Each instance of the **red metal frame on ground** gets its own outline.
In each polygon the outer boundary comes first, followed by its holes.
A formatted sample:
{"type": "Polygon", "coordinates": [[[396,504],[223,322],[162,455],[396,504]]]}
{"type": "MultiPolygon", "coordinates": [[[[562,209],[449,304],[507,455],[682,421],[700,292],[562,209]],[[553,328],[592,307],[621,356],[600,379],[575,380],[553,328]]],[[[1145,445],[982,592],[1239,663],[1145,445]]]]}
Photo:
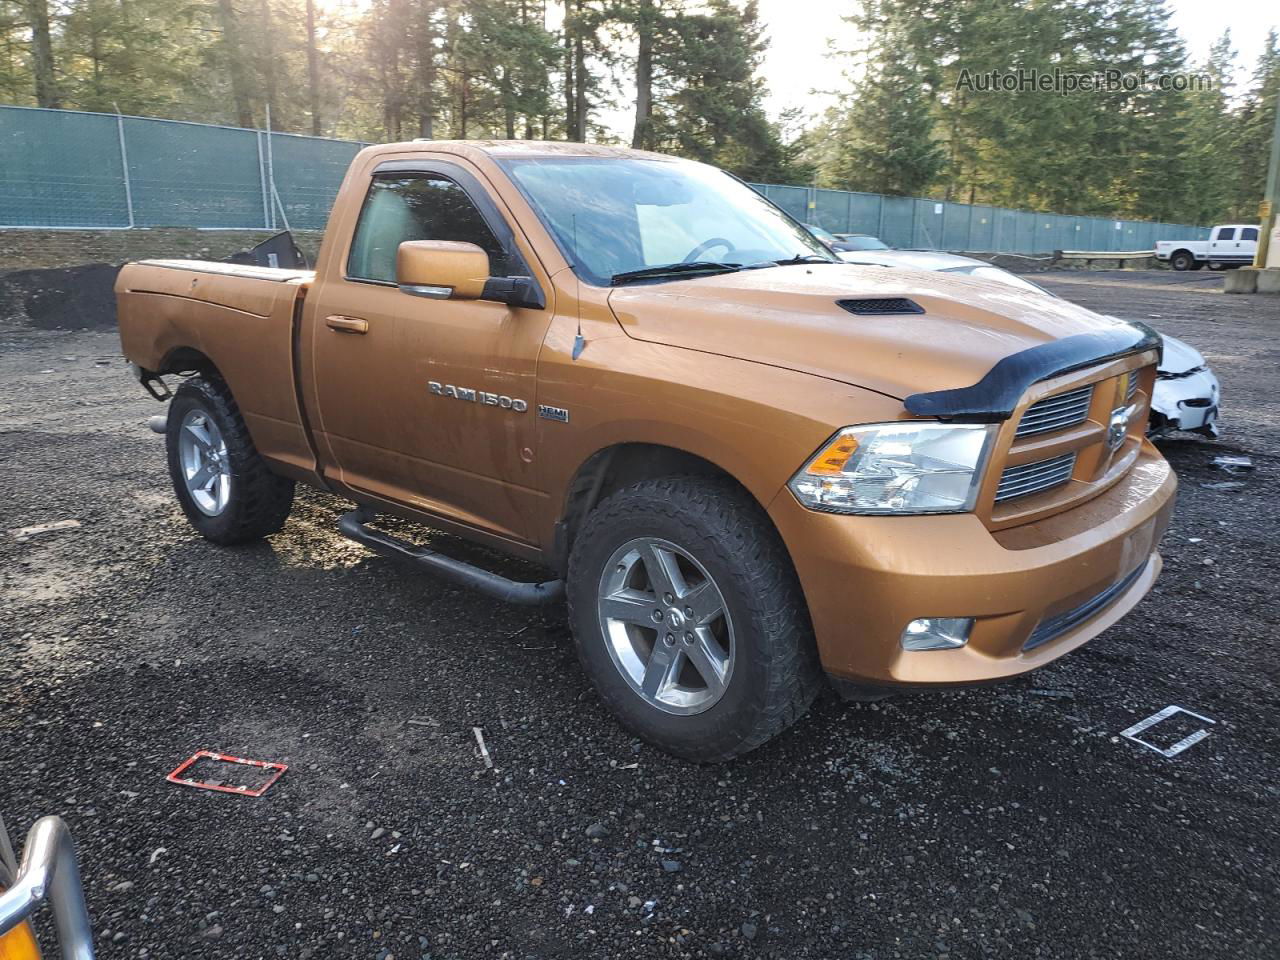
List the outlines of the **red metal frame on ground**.
{"type": "Polygon", "coordinates": [[[251,760],[201,749],[168,774],[166,778],[169,782],[182,785],[252,797],[261,797],[283,774],[288,768],[286,764],[251,760]],[[254,791],[244,787],[233,787],[197,781],[182,775],[202,758],[218,761],[251,766],[275,771],[265,784],[254,791]]]}

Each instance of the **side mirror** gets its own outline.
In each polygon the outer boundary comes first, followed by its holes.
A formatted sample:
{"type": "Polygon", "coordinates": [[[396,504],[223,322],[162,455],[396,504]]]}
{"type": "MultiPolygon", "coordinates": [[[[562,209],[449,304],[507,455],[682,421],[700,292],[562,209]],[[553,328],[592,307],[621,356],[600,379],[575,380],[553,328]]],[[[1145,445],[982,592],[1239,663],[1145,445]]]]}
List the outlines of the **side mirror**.
{"type": "Polygon", "coordinates": [[[477,299],[482,296],[490,273],[489,255],[476,244],[463,242],[420,240],[402,242],[397,249],[396,279],[400,290],[411,295],[435,299],[477,299]]]}

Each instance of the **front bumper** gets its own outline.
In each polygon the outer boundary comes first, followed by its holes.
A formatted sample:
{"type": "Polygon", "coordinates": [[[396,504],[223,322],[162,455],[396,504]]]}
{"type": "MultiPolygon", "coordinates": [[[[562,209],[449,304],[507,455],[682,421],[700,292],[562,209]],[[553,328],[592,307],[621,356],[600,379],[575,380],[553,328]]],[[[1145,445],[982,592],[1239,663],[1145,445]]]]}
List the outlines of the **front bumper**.
{"type": "Polygon", "coordinates": [[[1151,408],[1153,412],[1152,425],[1154,430],[1160,428],[1186,431],[1201,430],[1212,426],[1217,418],[1220,395],[1219,382],[1211,370],[1205,368],[1188,376],[1155,380],[1151,408]]]}
{"type": "Polygon", "coordinates": [[[1177,484],[1172,470],[1149,443],[1144,443],[1135,466],[1123,480],[1097,497],[1073,509],[1025,526],[993,534],[972,514],[888,517],[831,515],[806,510],[784,489],[768,510],[789,549],[808,603],[824,669],[831,675],[860,685],[951,685],[996,681],[1031,671],[1076,648],[1119,620],[1149,591],[1162,565],[1155,548],[1168,523],[1177,484]],[[968,644],[961,648],[912,652],[901,649],[900,638],[905,625],[920,617],[975,617],[968,644]]]}

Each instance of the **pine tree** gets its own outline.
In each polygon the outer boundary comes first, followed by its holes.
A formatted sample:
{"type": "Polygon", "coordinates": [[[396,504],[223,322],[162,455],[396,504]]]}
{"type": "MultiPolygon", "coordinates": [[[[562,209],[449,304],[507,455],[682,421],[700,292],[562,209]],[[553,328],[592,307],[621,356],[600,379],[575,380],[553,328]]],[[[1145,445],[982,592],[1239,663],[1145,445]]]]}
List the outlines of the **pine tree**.
{"type": "Polygon", "coordinates": [[[1194,222],[1214,222],[1224,217],[1238,191],[1239,168],[1231,162],[1223,163],[1224,157],[1236,157],[1238,148],[1239,124],[1229,110],[1229,103],[1235,54],[1231,47],[1230,32],[1226,30],[1211,48],[1208,58],[1199,73],[1208,81],[1206,86],[1189,91],[1184,158],[1192,181],[1189,185],[1186,210],[1194,222]]]}
{"type": "Polygon", "coordinates": [[[659,148],[721,166],[748,180],[789,179],[791,173],[778,129],[767,117],[763,105],[765,88],[757,76],[766,44],[755,0],[749,0],[740,9],[728,0],[710,0],[705,9],[695,13],[681,11],[668,19],[668,41],[664,49],[661,91],[655,98],[652,121],[654,141],[659,148]]]}
{"type": "Polygon", "coordinates": [[[856,93],[851,95],[833,130],[835,145],[825,179],[831,185],[842,189],[901,195],[921,195],[934,183],[945,163],[944,151],[934,138],[934,119],[918,68],[912,61],[899,30],[886,30],[880,34],[856,93]]]}
{"type": "Polygon", "coordinates": [[[1235,181],[1235,193],[1231,199],[1230,218],[1251,222],[1258,216],[1258,205],[1264,196],[1276,111],[1277,99],[1280,95],[1280,39],[1274,29],[1269,32],[1252,76],[1252,82],[1241,109],[1238,120],[1239,132],[1235,150],[1240,168],[1235,181]]]}

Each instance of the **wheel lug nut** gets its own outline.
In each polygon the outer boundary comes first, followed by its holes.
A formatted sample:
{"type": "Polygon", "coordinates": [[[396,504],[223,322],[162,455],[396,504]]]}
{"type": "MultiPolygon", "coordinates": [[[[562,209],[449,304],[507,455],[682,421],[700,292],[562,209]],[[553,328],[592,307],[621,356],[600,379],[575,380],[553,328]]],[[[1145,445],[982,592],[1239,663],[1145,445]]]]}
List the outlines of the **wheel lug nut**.
{"type": "Polygon", "coordinates": [[[674,635],[671,633],[667,633],[665,636],[665,643],[670,646],[670,645],[674,645],[675,639],[674,635]]]}
{"type": "Polygon", "coordinates": [[[691,632],[685,632],[684,639],[687,644],[692,644],[694,641],[694,634],[691,632]]]}
{"type": "Polygon", "coordinates": [[[685,616],[690,618],[694,615],[691,607],[685,607],[684,612],[685,616]]]}
{"type": "Polygon", "coordinates": [[[665,604],[669,605],[673,604],[674,598],[671,593],[666,593],[664,596],[665,604]]]}
{"type": "Polygon", "coordinates": [[[652,618],[656,621],[661,621],[663,618],[663,614],[662,610],[655,610],[652,615],[652,618]]]}

